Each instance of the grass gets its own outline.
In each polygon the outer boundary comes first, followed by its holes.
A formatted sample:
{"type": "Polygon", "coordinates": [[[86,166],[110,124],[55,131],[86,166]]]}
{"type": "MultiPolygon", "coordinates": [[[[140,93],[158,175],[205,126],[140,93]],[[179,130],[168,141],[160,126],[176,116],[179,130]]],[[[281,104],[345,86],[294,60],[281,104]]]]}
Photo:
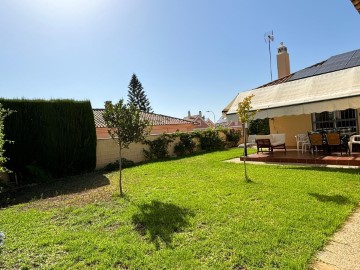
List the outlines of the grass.
{"type": "Polygon", "coordinates": [[[0,230],[6,233],[6,244],[0,248],[0,269],[238,269],[306,269],[317,251],[322,248],[332,235],[344,222],[360,202],[360,176],[358,171],[350,170],[284,166],[247,165],[249,175],[253,182],[247,183],[243,180],[243,165],[221,162],[240,154],[238,149],[219,152],[147,164],[124,170],[124,188],[126,196],[119,199],[117,185],[118,173],[103,174],[97,173],[74,177],[56,183],[28,188],[18,195],[18,201],[10,201],[14,204],[0,210],[0,230]]]}

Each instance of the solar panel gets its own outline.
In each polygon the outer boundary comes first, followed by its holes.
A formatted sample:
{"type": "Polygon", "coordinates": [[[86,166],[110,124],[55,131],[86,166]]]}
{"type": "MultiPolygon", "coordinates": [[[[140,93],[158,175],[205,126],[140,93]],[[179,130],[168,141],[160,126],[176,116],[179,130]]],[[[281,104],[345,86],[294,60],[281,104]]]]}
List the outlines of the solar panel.
{"type": "Polygon", "coordinates": [[[326,61],[322,64],[317,65],[312,67],[306,68],[295,73],[288,81],[292,81],[318,75],[335,71],[353,67],[360,66],[360,49],[331,57],[326,61]]]}
{"type": "Polygon", "coordinates": [[[345,68],[349,68],[357,66],[360,66],[360,49],[356,51],[355,51],[354,55],[352,57],[345,67],[345,68]]]}
{"type": "Polygon", "coordinates": [[[291,81],[308,77],[313,76],[315,73],[320,67],[321,66],[316,66],[312,67],[306,68],[297,72],[288,80],[291,81]]]}
{"type": "Polygon", "coordinates": [[[345,67],[353,56],[355,52],[356,51],[352,51],[350,52],[349,52],[334,56],[328,59],[317,71],[314,75],[318,75],[343,69],[345,68],[345,67]]]}

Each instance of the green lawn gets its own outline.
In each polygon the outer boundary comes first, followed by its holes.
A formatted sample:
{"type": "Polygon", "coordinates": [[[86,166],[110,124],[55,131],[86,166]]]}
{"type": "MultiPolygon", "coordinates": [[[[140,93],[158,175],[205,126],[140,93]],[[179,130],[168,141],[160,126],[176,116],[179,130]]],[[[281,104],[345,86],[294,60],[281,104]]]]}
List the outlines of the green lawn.
{"type": "Polygon", "coordinates": [[[29,188],[20,194],[19,203],[0,210],[0,230],[6,233],[6,244],[0,250],[0,269],[190,269],[306,269],[314,255],[343,223],[360,202],[360,176],[358,170],[349,170],[286,166],[248,165],[248,173],[253,182],[247,184],[243,179],[243,165],[221,162],[240,154],[238,149],[218,152],[185,158],[147,164],[124,170],[124,182],[125,198],[118,198],[117,183],[118,173],[105,174],[95,173],[67,179],[61,182],[29,188]]]}

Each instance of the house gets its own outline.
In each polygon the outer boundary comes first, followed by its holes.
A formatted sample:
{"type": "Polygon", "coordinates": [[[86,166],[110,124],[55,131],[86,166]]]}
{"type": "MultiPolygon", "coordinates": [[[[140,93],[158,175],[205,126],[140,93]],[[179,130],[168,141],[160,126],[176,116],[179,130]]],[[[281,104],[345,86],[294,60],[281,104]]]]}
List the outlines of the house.
{"type": "Polygon", "coordinates": [[[188,116],[187,116],[183,118],[185,121],[189,121],[196,125],[196,129],[198,130],[203,129],[212,128],[216,125],[209,119],[205,119],[205,117],[203,116],[201,111],[200,110],[198,115],[191,115],[190,111],[188,111],[188,116]]]}
{"type": "MultiPolygon", "coordinates": [[[[156,135],[166,133],[173,133],[177,131],[186,132],[191,131],[197,127],[196,123],[189,121],[173,117],[153,113],[149,113],[141,112],[141,117],[147,120],[152,124],[151,135],[156,135]]],[[[108,129],[103,118],[104,109],[93,109],[94,118],[97,138],[100,139],[109,138],[108,129]]]]}
{"type": "Polygon", "coordinates": [[[278,79],[248,91],[240,92],[222,112],[226,117],[228,122],[238,122],[236,112],[238,104],[247,96],[253,94],[252,105],[254,111],[258,111],[254,119],[269,119],[270,133],[286,133],[286,146],[296,146],[295,135],[309,131],[332,129],[342,129],[352,133],[359,133],[360,91],[360,49],[333,56],[326,60],[315,64],[294,73],[290,73],[290,61],[286,46],[281,43],[278,49],[277,59],[278,69],[278,79]]]}

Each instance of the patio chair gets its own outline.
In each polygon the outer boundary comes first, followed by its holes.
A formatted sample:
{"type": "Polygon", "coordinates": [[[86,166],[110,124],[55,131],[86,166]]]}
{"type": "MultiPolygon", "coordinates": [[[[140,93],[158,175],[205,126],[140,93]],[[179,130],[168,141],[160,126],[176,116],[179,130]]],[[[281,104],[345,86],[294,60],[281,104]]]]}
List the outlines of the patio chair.
{"type": "Polygon", "coordinates": [[[311,145],[309,139],[309,138],[307,134],[298,134],[295,136],[297,145],[297,151],[299,151],[300,146],[302,150],[302,154],[309,146],[309,150],[311,145]]]}
{"type": "Polygon", "coordinates": [[[355,135],[351,136],[349,141],[348,144],[349,149],[349,153],[352,154],[353,150],[353,145],[355,144],[360,145],[360,135],[355,135]]]}
{"type": "Polygon", "coordinates": [[[255,141],[256,139],[256,135],[249,135],[248,138],[248,144],[246,145],[251,146],[252,146],[256,145],[255,141]]]}
{"type": "Polygon", "coordinates": [[[255,140],[257,147],[257,153],[262,152],[264,152],[264,149],[267,149],[266,152],[272,152],[272,148],[271,146],[270,139],[269,135],[257,135],[255,140]]]}
{"type": "Polygon", "coordinates": [[[308,148],[310,152],[311,147],[311,144],[308,136],[306,134],[306,138],[305,136],[303,143],[302,141],[302,154],[305,152],[303,151],[307,151],[307,147],[308,148]]]}
{"type": "Polygon", "coordinates": [[[327,144],[330,148],[331,151],[334,147],[339,148],[340,148],[340,152],[342,156],[342,148],[344,147],[347,154],[347,148],[346,144],[343,144],[340,138],[340,134],[336,132],[332,133],[328,133],[324,136],[326,136],[327,144]]]}
{"type": "Polygon", "coordinates": [[[309,135],[310,146],[311,144],[310,149],[312,154],[315,150],[317,152],[319,147],[323,149],[323,143],[322,134],[318,133],[309,133],[308,137],[309,135]]]}
{"type": "Polygon", "coordinates": [[[269,152],[273,152],[274,149],[284,149],[286,153],[286,147],[285,143],[286,135],[284,134],[271,134],[269,135],[256,135],[257,152],[262,151],[260,152],[264,152],[263,148],[267,148],[269,152]]]}

